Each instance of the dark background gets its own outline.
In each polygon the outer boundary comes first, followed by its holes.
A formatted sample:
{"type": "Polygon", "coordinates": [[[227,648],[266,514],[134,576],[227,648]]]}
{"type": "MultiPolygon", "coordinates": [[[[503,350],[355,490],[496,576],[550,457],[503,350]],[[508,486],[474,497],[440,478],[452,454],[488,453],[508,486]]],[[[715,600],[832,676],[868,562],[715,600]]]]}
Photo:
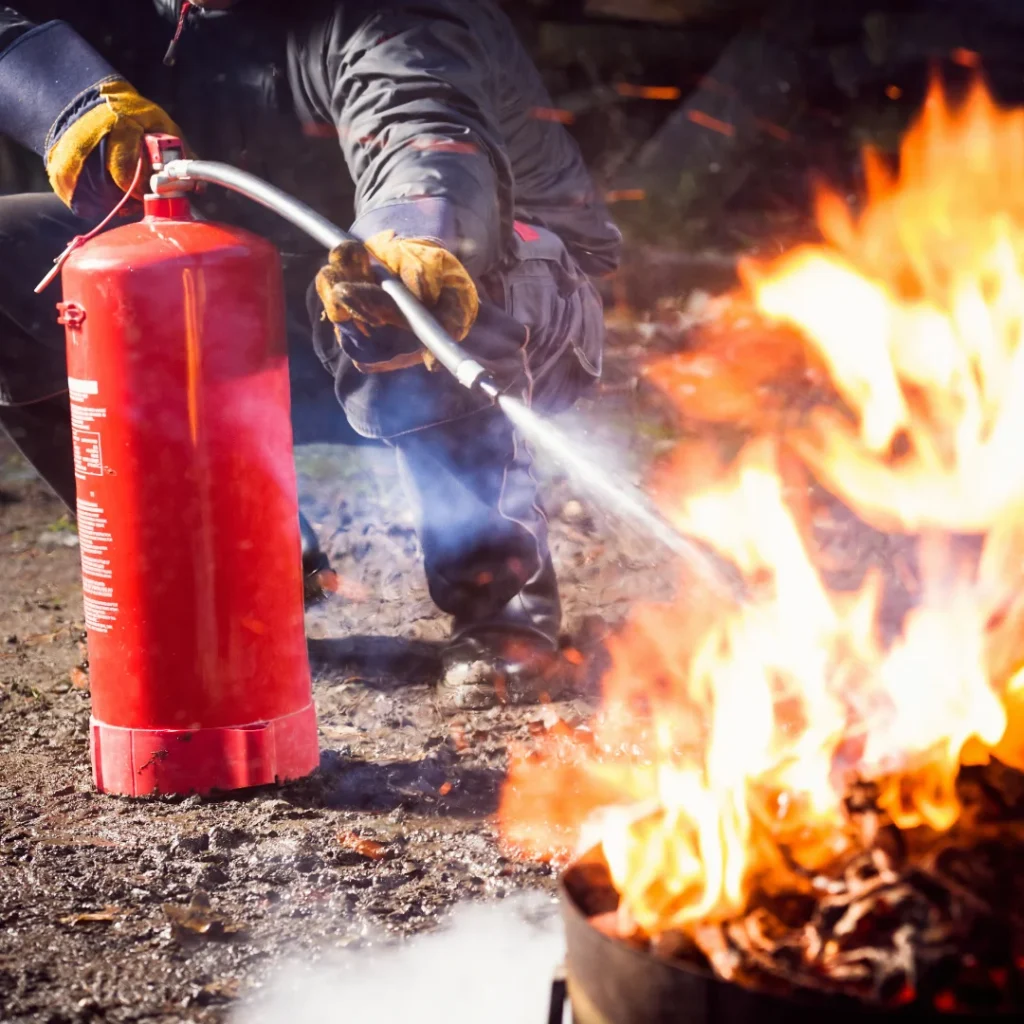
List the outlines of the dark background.
{"type": "MultiPolygon", "coordinates": [[[[708,205],[750,189],[756,179],[769,192],[766,176],[781,164],[789,193],[805,184],[808,167],[835,179],[851,173],[858,147],[866,137],[891,146],[908,115],[920,103],[929,68],[937,67],[947,82],[966,76],[961,50],[977,54],[999,97],[1009,103],[1024,99],[1021,38],[1024,33],[1024,5],[1010,0],[900,0],[894,2],[795,0],[507,0],[503,4],[545,76],[556,108],[580,143],[595,174],[612,194],[643,189],[647,200],[621,199],[614,204],[630,235],[649,237],[666,234],[665,209],[679,185],[672,175],[705,176],[712,180],[689,182],[691,196],[679,209],[690,238],[712,218],[708,205]],[[691,123],[691,130],[658,137],[673,114],[688,103],[737,128],[731,138],[691,123]],[[675,99],[623,95],[621,90],[642,86],[678,90],[675,99]],[[743,132],[743,111],[772,124],[778,130],[743,132]],[[785,77],[789,89],[782,98],[774,87],[785,77]],[[654,156],[651,146],[666,150],[654,156]]],[[[154,19],[147,0],[125,4],[115,25],[97,25],[89,34],[115,61],[136,46],[150,45],[154,19]]],[[[42,189],[47,185],[37,159],[0,136],[0,192],[42,189]]],[[[79,26],[89,6],[76,0],[22,0],[16,7],[35,19],[67,15],[79,26]]]]}

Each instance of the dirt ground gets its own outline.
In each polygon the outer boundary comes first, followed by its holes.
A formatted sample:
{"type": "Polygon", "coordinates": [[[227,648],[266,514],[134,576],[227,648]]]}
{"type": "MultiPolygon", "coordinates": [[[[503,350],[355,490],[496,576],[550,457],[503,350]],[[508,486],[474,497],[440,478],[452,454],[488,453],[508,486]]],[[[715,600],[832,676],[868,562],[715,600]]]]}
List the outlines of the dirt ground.
{"type": "MultiPolygon", "coordinates": [[[[59,505],[12,449],[0,449],[0,1012],[0,1021],[221,1021],[234,1003],[258,988],[280,960],[356,941],[367,927],[401,934],[428,928],[458,900],[498,898],[522,887],[554,888],[549,869],[509,862],[496,846],[494,820],[507,742],[546,728],[557,717],[576,721],[589,712],[600,667],[600,636],[637,598],[672,592],[660,551],[593,511],[551,467],[545,467],[545,500],[553,520],[553,551],[563,585],[567,631],[586,657],[576,700],[548,706],[443,716],[431,697],[446,623],[428,599],[415,537],[387,449],[316,446],[297,449],[301,500],[345,582],[345,594],[308,613],[307,626],[322,749],[320,770],[307,782],[221,799],[123,800],[94,792],[88,761],[88,673],[76,534],[59,505]]],[[[602,392],[568,415],[568,425],[634,477],[668,439],[666,424],[636,381],[634,360],[642,348],[677,342],[686,317],[673,315],[665,327],[614,339],[602,392]]]]}

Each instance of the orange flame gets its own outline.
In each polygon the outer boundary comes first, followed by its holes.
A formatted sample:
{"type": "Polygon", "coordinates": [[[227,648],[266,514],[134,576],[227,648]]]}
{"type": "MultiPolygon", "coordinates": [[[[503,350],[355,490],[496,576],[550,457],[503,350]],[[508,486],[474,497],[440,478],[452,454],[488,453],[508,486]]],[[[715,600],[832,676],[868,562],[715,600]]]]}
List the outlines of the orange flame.
{"type": "Polygon", "coordinates": [[[995,756],[1024,769],[1024,229],[1024,111],[999,110],[979,82],[957,107],[935,86],[902,145],[898,175],[874,152],[865,153],[867,198],[859,216],[832,192],[819,196],[817,214],[824,242],[800,247],[767,264],[743,264],[744,294],[725,303],[723,319],[693,351],[652,366],[648,375],[675,400],[700,439],[682,444],[654,480],[662,507],[681,528],[706,540],[734,562],[752,584],[753,599],[742,608],[715,607],[704,600],[641,608],[614,644],[601,710],[587,732],[555,732],[538,748],[514,750],[500,816],[507,842],[534,855],[571,854],[599,840],[626,914],[648,934],[742,913],[753,888],[803,887],[808,874],[845,853],[855,841],[843,803],[853,780],[875,781],[882,805],[901,828],[950,829],[960,813],[954,784],[961,765],[995,756]],[[821,535],[827,515],[838,506],[855,514],[859,534],[908,550],[913,579],[901,587],[877,558],[840,586],[821,535]],[[715,424],[741,429],[745,441],[731,458],[715,424]]]}

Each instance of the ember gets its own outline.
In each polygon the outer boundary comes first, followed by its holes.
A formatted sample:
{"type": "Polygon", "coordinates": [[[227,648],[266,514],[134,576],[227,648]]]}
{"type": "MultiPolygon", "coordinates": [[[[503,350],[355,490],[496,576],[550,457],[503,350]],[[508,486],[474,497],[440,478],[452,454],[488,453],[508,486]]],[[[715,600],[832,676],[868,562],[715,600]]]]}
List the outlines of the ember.
{"type": "Polygon", "coordinates": [[[753,598],[740,610],[703,599],[642,608],[611,646],[613,666],[591,731],[558,730],[514,755],[502,807],[503,832],[510,846],[541,857],[571,857],[596,842],[615,895],[614,906],[592,908],[595,924],[641,946],[706,965],[722,978],[764,988],[823,988],[891,1006],[921,1000],[940,1010],[1022,1007],[1017,981],[1024,947],[1020,803],[974,798],[992,782],[1019,787],[1024,750],[1024,266],[1024,111],[1001,111],[978,83],[957,107],[935,85],[902,146],[898,175],[874,152],[865,153],[867,201],[857,216],[833,193],[821,193],[817,215],[824,239],[764,264],[743,264],[744,294],[731,297],[692,350],[649,367],[649,377],[674,399],[686,421],[686,439],[654,477],[661,508],[680,528],[705,540],[743,572],[753,598]]]}

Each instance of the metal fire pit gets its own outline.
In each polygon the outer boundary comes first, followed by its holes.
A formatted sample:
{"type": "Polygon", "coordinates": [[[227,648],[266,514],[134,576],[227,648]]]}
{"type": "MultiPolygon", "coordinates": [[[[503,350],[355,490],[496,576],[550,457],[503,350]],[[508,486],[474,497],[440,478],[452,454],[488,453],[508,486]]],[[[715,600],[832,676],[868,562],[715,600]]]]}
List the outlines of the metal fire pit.
{"type": "Polygon", "coordinates": [[[561,886],[562,912],[566,930],[565,986],[555,983],[551,1021],[562,1020],[557,1002],[560,989],[568,994],[574,1024],[856,1024],[875,1021],[905,1024],[967,1024],[974,1021],[1008,1021],[1013,1017],[1001,1014],[945,1014],[928,1007],[911,1005],[891,1010],[874,1009],[853,998],[802,990],[790,998],[760,992],[718,979],[708,971],[646,952],[606,935],[591,924],[581,904],[591,884],[585,876],[593,873],[590,854],[564,872],[561,886]]]}

